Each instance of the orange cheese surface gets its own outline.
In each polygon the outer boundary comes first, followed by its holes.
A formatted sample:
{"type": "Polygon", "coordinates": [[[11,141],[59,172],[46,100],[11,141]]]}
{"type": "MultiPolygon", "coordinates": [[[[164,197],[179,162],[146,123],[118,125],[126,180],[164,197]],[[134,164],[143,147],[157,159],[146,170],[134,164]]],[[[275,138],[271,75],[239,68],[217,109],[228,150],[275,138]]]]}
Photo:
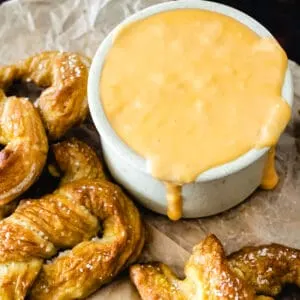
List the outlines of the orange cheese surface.
{"type": "Polygon", "coordinates": [[[193,181],[198,175],[212,167],[231,161],[253,148],[275,145],[290,117],[290,107],[281,97],[281,90],[287,65],[287,57],[276,41],[270,38],[261,38],[247,27],[232,18],[214,12],[192,9],[184,9],[157,14],[124,27],[116,38],[113,45],[106,58],[100,81],[100,92],[105,112],[112,126],[122,140],[136,152],[147,160],[152,175],[164,181],[179,185],[193,181]]]}

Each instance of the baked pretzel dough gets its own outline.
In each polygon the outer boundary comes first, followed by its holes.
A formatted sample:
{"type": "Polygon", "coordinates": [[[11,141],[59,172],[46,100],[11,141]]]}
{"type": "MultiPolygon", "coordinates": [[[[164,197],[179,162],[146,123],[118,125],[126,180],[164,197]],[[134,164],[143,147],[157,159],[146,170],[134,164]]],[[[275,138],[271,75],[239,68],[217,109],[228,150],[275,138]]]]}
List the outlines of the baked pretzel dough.
{"type": "Polygon", "coordinates": [[[34,181],[38,178],[42,170],[46,160],[48,148],[48,143],[45,131],[42,122],[38,113],[28,99],[13,97],[7,97],[0,91],[0,144],[5,145],[0,154],[0,219],[11,211],[14,205],[13,203],[8,204],[15,199],[32,185],[34,181]]]}
{"type": "Polygon", "coordinates": [[[41,94],[34,104],[38,109],[48,132],[50,139],[58,139],[69,129],[85,119],[88,111],[87,98],[87,87],[88,71],[90,63],[89,59],[81,55],[74,53],[52,51],[50,52],[44,52],[28,58],[13,65],[0,67],[0,91],[6,89],[14,80],[31,81],[37,85],[46,89],[41,94]]]}
{"type": "Polygon", "coordinates": [[[267,296],[274,296],[279,293],[283,285],[287,283],[293,283],[300,286],[300,251],[280,245],[274,244],[256,247],[252,247],[244,248],[226,258],[224,250],[219,240],[214,235],[210,235],[198,245],[194,247],[193,252],[185,267],[185,273],[186,277],[183,281],[176,277],[169,267],[161,263],[141,265],[135,265],[131,267],[130,272],[131,279],[137,288],[143,300],[185,300],[190,299],[205,300],[223,299],[221,300],[234,299],[274,299],[267,296]]]}
{"type": "Polygon", "coordinates": [[[78,299],[83,298],[110,281],[124,268],[135,261],[140,253],[144,243],[144,231],[138,211],[119,187],[105,180],[101,164],[93,151],[85,144],[74,139],[67,142],[63,142],[54,146],[54,153],[58,164],[65,175],[61,181],[61,185],[54,193],[37,200],[27,200],[20,204],[14,213],[0,223],[0,296],[1,300],[22,299],[27,295],[29,299],[78,299]],[[60,249],[66,249],[53,259],[60,249]],[[102,228],[101,237],[96,236],[102,228]]]}

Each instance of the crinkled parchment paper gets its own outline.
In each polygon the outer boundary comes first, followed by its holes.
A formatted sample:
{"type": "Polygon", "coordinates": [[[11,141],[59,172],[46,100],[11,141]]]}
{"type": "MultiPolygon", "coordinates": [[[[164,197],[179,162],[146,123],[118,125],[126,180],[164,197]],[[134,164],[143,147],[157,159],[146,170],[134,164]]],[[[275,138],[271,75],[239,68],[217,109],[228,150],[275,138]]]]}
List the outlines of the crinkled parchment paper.
{"type": "MultiPolygon", "coordinates": [[[[279,142],[277,154],[277,168],[280,174],[280,183],[274,191],[257,191],[247,200],[242,204],[218,216],[192,220],[183,220],[175,223],[170,221],[166,218],[142,209],[145,221],[149,230],[149,238],[140,261],[160,260],[172,266],[180,275],[185,261],[188,257],[193,245],[197,243],[209,232],[215,233],[220,239],[229,253],[245,245],[276,242],[300,248],[300,105],[300,67],[294,63],[290,62],[294,77],[295,89],[295,102],[292,120],[279,142]]],[[[7,64],[40,51],[54,49],[78,51],[92,57],[102,40],[113,27],[127,16],[145,7],[163,1],[155,0],[70,0],[63,1],[40,0],[14,0],[0,6],[0,64],[7,64]]],[[[127,275],[125,274],[93,295],[88,299],[140,299],[130,284],[127,275]]],[[[99,140],[97,134],[91,130],[85,133],[87,139],[99,146],[99,140]]]]}

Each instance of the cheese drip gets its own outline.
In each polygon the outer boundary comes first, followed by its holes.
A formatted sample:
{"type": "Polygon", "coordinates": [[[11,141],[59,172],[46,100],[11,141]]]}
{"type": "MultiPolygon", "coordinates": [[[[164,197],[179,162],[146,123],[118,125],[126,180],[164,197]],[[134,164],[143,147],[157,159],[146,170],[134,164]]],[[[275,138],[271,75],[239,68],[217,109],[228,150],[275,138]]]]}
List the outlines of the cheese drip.
{"type": "Polygon", "coordinates": [[[262,189],[269,190],[274,189],[277,184],[279,180],[279,177],[276,170],[275,165],[275,147],[272,147],[269,151],[265,165],[263,174],[262,181],[260,186],[262,189]]]}

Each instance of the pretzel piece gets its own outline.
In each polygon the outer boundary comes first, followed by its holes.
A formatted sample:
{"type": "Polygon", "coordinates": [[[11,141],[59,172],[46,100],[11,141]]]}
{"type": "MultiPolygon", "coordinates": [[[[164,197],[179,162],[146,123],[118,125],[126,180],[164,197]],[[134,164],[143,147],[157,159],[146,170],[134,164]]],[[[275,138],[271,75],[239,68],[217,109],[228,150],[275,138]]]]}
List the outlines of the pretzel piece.
{"type": "Polygon", "coordinates": [[[176,277],[166,265],[158,263],[158,264],[135,265],[131,267],[130,272],[131,279],[137,288],[143,300],[165,300],[220,299],[224,300],[231,299],[254,299],[258,300],[274,299],[267,296],[274,296],[279,293],[282,287],[286,283],[293,283],[300,286],[300,251],[276,244],[254,247],[244,248],[226,258],[222,245],[214,235],[210,235],[198,245],[194,247],[193,252],[185,267],[185,273],[186,277],[183,281],[176,277]]]}
{"type": "Polygon", "coordinates": [[[48,143],[45,131],[39,115],[29,100],[24,98],[11,97],[7,97],[0,91],[0,143],[5,146],[0,153],[0,218],[4,217],[7,213],[11,211],[14,205],[10,203],[30,187],[37,179],[41,173],[46,160],[48,149],[48,143]]]}
{"type": "Polygon", "coordinates": [[[249,283],[255,289],[256,293],[273,296],[276,296],[282,289],[285,284],[297,284],[300,288],[300,250],[295,249],[277,244],[273,244],[269,245],[264,245],[257,247],[246,247],[232,254],[227,258],[231,269],[241,278],[249,283]]]}
{"type": "Polygon", "coordinates": [[[54,146],[54,151],[59,167],[67,174],[61,179],[62,184],[54,193],[37,200],[26,200],[21,203],[13,214],[0,223],[0,275],[0,294],[0,299],[23,299],[26,295],[31,299],[82,299],[111,280],[125,267],[136,260],[141,251],[144,241],[144,231],[138,211],[132,203],[119,187],[105,180],[103,172],[98,159],[94,152],[85,144],[74,139],[67,142],[60,143],[54,146]],[[55,258],[51,259],[60,250],[64,250],[55,258]],[[102,235],[98,236],[100,230],[102,235]]]}
{"type": "Polygon", "coordinates": [[[40,87],[45,88],[38,99],[36,100],[35,105],[39,111],[49,135],[50,139],[57,139],[63,136],[66,131],[75,125],[83,121],[86,117],[88,111],[87,98],[87,83],[90,60],[84,56],[74,53],[54,51],[48,51],[32,56],[13,65],[0,67],[0,91],[4,91],[14,80],[31,81],[40,87]]]}

